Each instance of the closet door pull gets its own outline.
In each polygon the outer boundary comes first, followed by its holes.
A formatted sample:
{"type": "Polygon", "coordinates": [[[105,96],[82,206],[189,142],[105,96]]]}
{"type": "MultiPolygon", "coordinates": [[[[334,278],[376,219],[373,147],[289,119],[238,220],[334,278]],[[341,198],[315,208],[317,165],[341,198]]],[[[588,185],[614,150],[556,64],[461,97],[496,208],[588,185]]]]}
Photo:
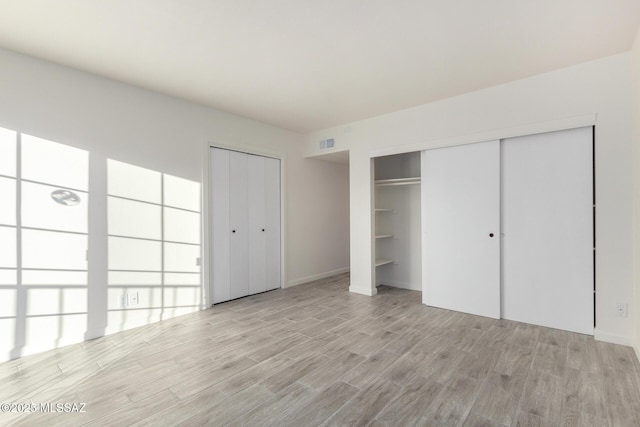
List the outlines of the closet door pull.
{"type": "Polygon", "coordinates": [[[494,233],[490,233],[489,236],[490,237],[494,237],[494,233]]]}
{"type": "Polygon", "coordinates": [[[236,233],[236,232],[235,228],[233,231],[232,229],[232,233],[236,233]]]}
{"type": "Polygon", "coordinates": [[[262,231],[263,232],[266,230],[263,228],[262,231]]]}

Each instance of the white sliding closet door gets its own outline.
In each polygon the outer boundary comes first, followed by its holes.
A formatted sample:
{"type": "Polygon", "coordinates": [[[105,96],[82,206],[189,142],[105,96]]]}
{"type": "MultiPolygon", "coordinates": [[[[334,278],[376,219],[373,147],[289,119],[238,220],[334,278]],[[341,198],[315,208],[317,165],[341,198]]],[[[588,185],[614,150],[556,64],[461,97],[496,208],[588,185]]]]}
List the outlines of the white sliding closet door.
{"type": "Polygon", "coordinates": [[[498,140],[481,143],[423,151],[422,156],[422,207],[423,251],[423,304],[495,318],[500,317],[500,161],[500,144],[498,140]]]}
{"type": "Polygon", "coordinates": [[[266,193],[265,198],[266,210],[265,214],[266,254],[266,290],[276,289],[281,287],[281,247],[280,243],[281,233],[281,211],[280,188],[280,160],[272,158],[264,158],[265,166],[265,173],[266,193]]]}
{"type": "Polygon", "coordinates": [[[230,213],[229,199],[230,195],[229,179],[230,175],[230,150],[210,149],[210,157],[211,173],[210,177],[211,199],[210,205],[212,218],[211,241],[211,253],[212,281],[215,285],[212,294],[212,302],[216,303],[231,300],[230,257],[229,249],[231,240],[230,213]]]}
{"type": "Polygon", "coordinates": [[[235,299],[249,294],[249,272],[247,262],[249,254],[248,203],[248,154],[230,151],[230,199],[229,197],[231,235],[230,240],[230,298],[235,299]]]}
{"type": "Polygon", "coordinates": [[[249,294],[253,294],[267,291],[266,282],[266,236],[265,229],[266,207],[265,158],[260,156],[248,155],[248,214],[249,224],[248,228],[249,242],[248,241],[249,259],[248,265],[249,271],[249,294]]]}
{"type": "Polygon", "coordinates": [[[502,260],[503,267],[502,316],[508,319],[592,335],[594,327],[593,264],[593,208],[592,127],[507,139],[502,142],[502,191],[503,195],[502,214],[503,245],[502,260]]]}

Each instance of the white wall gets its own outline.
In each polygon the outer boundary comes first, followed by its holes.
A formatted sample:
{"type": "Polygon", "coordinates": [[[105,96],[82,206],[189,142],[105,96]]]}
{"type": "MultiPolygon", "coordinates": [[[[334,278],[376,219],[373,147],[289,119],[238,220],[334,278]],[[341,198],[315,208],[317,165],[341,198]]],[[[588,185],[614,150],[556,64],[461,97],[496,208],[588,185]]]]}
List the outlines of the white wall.
{"type": "MultiPolygon", "coordinates": [[[[88,322],[85,337],[90,338],[183,312],[179,310],[174,313],[142,310],[107,322],[107,251],[106,170],[108,158],[202,183],[203,170],[206,165],[205,146],[208,141],[232,147],[276,153],[284,157],[286,265],[285,277],[288,284],[297,284],[314,277],[348,268],[348,166],[303,158],[302,136],[295,133],[201,106],[4,50],[0,50],[0,126],[89,151],[90,163],[89,287],[88,322]]],[[[25,354],[19,349],[13,349],[13,357],[25,354]]],[[[3,342],[0,347],[11,347],[13,343],[3,342]]]]}
{"type": "MultiPolygon", "coordinates": [[[[289,236],[289,272],[288,285],[292,286],[348,271],[349,267],[349,169],[348,164],[312,159],[299,159],[295,164],[291,164],[289,170],[289,208],[291,213],[288,218],[289,236]]],[[[305,146],[301,143],[297,147],[301,153],[305,146]]]]}
{"type": "Polygon", "coordinates": [[[640,28],[633,43],[632,58],[632,87],[633,105],[632,109],[633,143],[634,174],[633,179],[634,203],[634,277],[633,281],[635,294],[635,340],[634,345],[637,356],[640,360],[640,28]]]}
{"type": "Polygon", "coordinates": [[[581,125],[596,124],[597,255],[597,338],[608,341],[631,344],[633,335],[632,240],[632,170],[630,68],[631,55],[625,53],[444,100],[314,133],[307,136],[307,155],[315,154],[318,139],[335,137],[336,149],[350,149],[351,217],[351,290],[366,294],[374,293],[371,264],[371,156],[397,153],[508,137],[581,125]],[[628,318],[615,317],[616,302],[628,303],[631,311],[628,318]]]}

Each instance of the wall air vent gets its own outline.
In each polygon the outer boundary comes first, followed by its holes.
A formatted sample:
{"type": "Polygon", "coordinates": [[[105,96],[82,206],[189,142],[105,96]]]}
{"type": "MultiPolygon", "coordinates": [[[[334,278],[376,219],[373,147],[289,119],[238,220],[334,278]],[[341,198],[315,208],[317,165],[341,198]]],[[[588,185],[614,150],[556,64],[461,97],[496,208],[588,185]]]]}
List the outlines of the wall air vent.
{"type": "Polygon", "coordinates": [[[335,146],[335,142],[334,138],[328,138],[330,139],[321,140],[319,143],[319,149],[324,150],[322,149],[327,149],[334,148],[335,146]]]}

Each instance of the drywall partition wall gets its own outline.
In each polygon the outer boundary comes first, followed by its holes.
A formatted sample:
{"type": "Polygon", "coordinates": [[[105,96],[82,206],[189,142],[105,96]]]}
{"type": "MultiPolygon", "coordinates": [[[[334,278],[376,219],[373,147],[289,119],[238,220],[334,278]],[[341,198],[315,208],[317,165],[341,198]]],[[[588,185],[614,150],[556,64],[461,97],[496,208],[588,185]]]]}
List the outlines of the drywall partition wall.
{"type": "Polygon", "coordinates": [[[536,133],[595,124],[597,209],[596,216],[598,254],[596,262],[597,302],[595,337],[599,339],[631,345],[633,332],[633,318],[616,316],[616,303],[632,304],[632,163],[631,124],[631,54],[625,53],[400,111],[307,135],[307,155],[318,154],[315,141],[330,134],[335,138],[337,148],[350,150],[351,224],[351,288],[365,294],[372,294],[370,197],[371,179],[371,157],[536,133]]]}
{"type": "MultiPolygon", "coordinates": [[[[336,184],[346,185],[346,170],[340,168],[341,178],[336,178],[337,168],[330,163],[304,159],[300,135],[236,116],[0,49],[0,127],[31,135],[86,152],[88,156],[88,280],[86,310],[87,322],[82,325],[81,338],[91,338],[201,308],[203,298],[194,289],[193,278],[207,271],[194,264],[194,250],[207,242],[194,242],[191,234],[180,236],[180,242],[170,242],[174,227],[156,228],[163,220],[190,217],[207,214],[201,207],[202,174],[206,164],[205,147],[209,141],[227,146],[280,153],[283,158],[284,218],[297,218],[292,222],[285,222],[286,269],[284,274],[288,283],[348,267],[348,255],[332,250],[347,226],[348,199],[327,189],[336,184]],[[114,242],[123,244],[129,251],[146,244],[156,255],[148,259],[134,258],[141,263],[126,264],[127,258],[116,258],[114,242]],[[118,203],[133,206],[149,229],[126,229],[127,222],[117,221],[118,203]],[[330,217],[344,226],[338,230],[326,222],[305,223],[304,216],[311,210],[319,218],[330,217]],[[133,291],[127,307],[122,308],[120,298],[131,287],[133,291]],[[170,258],[158,258],[156,251],[164,246],[171,249],[170,258]]],[[[27,353],[3,332],[24,337],[28,334],[26,319],[13,309],[27,310],[27,295],[17,297],[14,284],[3,285],[0,322],[1,360],[27,353]]],[[[39,350],[62,344],[65,332],[59,328],[60,312],[40,316],[54,340],[39,350]]],[[[201,289],[199,277],[194,288],[201,289]]]]}
{"type": "MultiPolygon", "coordinates": [[[[287,218],[289,232],[288,243],[290,256],[288,266],[289,276],[285,285],[292,286],[331,276],[349,271],[349,212],[350,208],[349,187],[349,165],[314,159],[303,159],[295,164],[290,164],[288,170],[288,195],[294,194],[298,197],[289,197],[288,203],[290,212],[297,212],[287,218]],[[297,248],[305,253],[290,254],[297,248]],[[298,176],[306,176],[307,180],[297,180],[298,176]],[[310,266],[316,266],[316,272],[311,272],[310,266]],[[297,230],[294,234],[290,230],[297,230]],[[308,238],[313,235],[313,240],[308,238]]],[[[301,151],[305,148],[301,143],[298,147],[301,151]]]]}
{"type": "Polygon", "coordinates": [[[632,75],[632,104],[633,152],[633,181],[634,203],[634,277],[633,281],[635,294],[633,310],[632,311],[635,315],[635,351],[640,360],[640,28],[633,43],[631,77],[632,75]]]}

